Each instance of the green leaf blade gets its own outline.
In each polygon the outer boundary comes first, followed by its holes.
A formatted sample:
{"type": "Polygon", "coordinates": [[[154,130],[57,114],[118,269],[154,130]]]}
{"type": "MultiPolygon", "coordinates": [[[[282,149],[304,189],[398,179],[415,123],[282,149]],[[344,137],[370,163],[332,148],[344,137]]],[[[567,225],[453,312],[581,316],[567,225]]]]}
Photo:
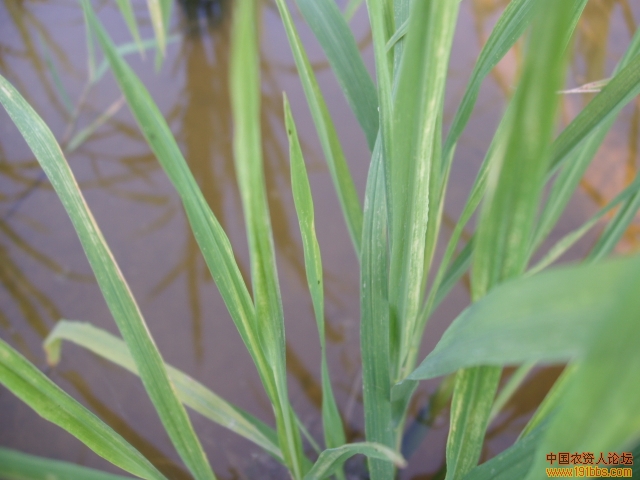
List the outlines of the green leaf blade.
{"type": "Polygon", "coordinates": [[[601,263],[553,269],[530,277],[516,279],[496,287],[485,297],[472,305],[457,317],[443,336],[434,350],[408,378],[417,380],[437,377],[464,368],[476,365],[515,365],[532,361],[547,363],[564,363],[581,355],[593,329],[600,322],[607,318],[617,302],[613,293],[623,288],[640,269],[640,256],[601,263]]]}
{"type": "Polygon", "coordinates": [[[371,459],[383,460],[401,467],[407,466],[402,456],[383,445],[367,442],[349,444],[336,448],[323,451],[311,470],[304,478],[304,480],[320,480],[328,477],[338,470],[347,459],[352,456],[358,454],[362,454],[366,455],[371,459]]]}
{"type": "MultiPolygon", "coordinates": [[[[369,174],[365,199],[364,233],[361,255],[361,278],[360,283],[361,317],[360,333],[362,362],[363,401],[365,413],[365,431],[367,440],[381,444],[391,448],[395,447],[395,436],[392,426],[392,415],[390,391],[390,379],[391,373],[389,335],[390,329],[387,284],[388,260],[386,231],[387,221],[385,187],[381,149],[378,141],[374,149],[373,162],[369,174]]],[[[394,470],[391,462],[376,458],[369,458],[369,469],[372,480],[384,480],[393,476],[394,470]]]]}
{"type": "Polygon", "coordinates": [[[603,89],[578,115],[560,135],[554,143],[550,164],[551,168],[557,168],[565,157],[598,126],[603,124],[618,113],[627,104],[640,93],[640,55],[635,55],[610,81],[603,89]]]}
{"type": "MultiPolygon", "coordinates": [[[[181,401],[187,406],[214,422],[253,442],[282,462],[282,455],[277,443],[275,431],[262,422],[229,403],[192,378],[168,364],[167,371],[181,401]]],[[[129,350],[124,342],[105,331],[97,328],[88,323],[60,320],[46,338],[44,343],[49,365],[56,365],[59,361],[62,341],[69,341],[137,375],[139,374],[129,350]]]]}
{"type": "MultiPolygon", "coordinates": [[[[561,216],[587,168],[590,164],[607,134],[614,124],[618,111],[614,107],[614,112],[603,122],[592,124],[592,128],[587,133],[584,140],[578,143],[576,147],[567,151],[566,156],[556,161],[562,164],[561,170],[554,182],[545,206],[541,213],[532,247],[537,248],[552,230],[561,216]]],[[[640,29],[634,36],[630,45],[621,61],[614,71],[614,76],[632,60],[640,51],[640,29]]],[[[579,115],[574,121],[581,122],[579,115]]],[[[562,136],[556,141],[562,141],[562,136]]]]}
{"type": "Polygon", "coordinates": [[[98,480],[129,480],[132,478],[108,473],[62,461],[26,454],[16,451],[4,448],[0,448],[0,477],[6,480],[98,480]]]}
{"type": "Polygon", "coordinates": [[[636,217],[637,213],[640,208],[640,193],[636,193],[623,204],[609,223],[589,254],[586,260],[590,262],[594,262],[610,254],[614,249],[628,228],[631,223],[636,217]]]}
{"type": "Polygon", "coordinates": [[[464,477],[464,480],[510,480],[525,477],[530,469],[535,457],[536,450],[546,430],[546,425],[541,425],[532,431],[531,434],[524,438],[519,440],[509,448],[500,454],[470,471],[468,475],[464,477]]]}
{"type": "Polygon", "coordinates": [[[539,198],[541,194],[549,161],[548,149],[551,142],[558,102],[557,91],[562,84],[565,72],[566,56],[557,50],[557,45],[562,43],[571,14],[572,2],[563,3],[561,8],[552,7],[548,2],[539,6],[539,12],[551,7],[555,12],[543,21],[540,13],[530,41],[536,43],[536,47],[529,50],[519,87],[514,98],[512,121],[504,147],[499,154],[502,158],[494,167],[490,179],[491,188],[480,219],[472,273],[472,296],[476,299],[481,297],[497,283],[522,273],[528,261],[529,249],[527,245],[531,236],[539,198]]]}
{"type": "Polygon", "coordinates": [[[513,0],[508,4],[492,31],[480,54],[472,72],[469,82],[460,105],[457,110],[443,149],[443,160],[448,158],[453,154],[453,149],[470,118],[478,96],[482,82],[490,72],[504,56],[523,33],[533,18],[534,7],[539,0],[513,0]]]}
{"type": "Polygon", "coordinates": [[[168,29],[167,20],[166,2],[163,0],[146,0],[147,6],[156,40],[158,45],[158,49],[156,52],[156,67],[159,68],[166,53],[166,34],[168,29]]]}
{"type": "Polygon", "coordinates": [[[348,103],[355,115],[365,135],[370,150],[372,150],[378,133],[378,104],[375,86],[365,66],[352,33],[344,17],[339,10],[334,0],[296,0],[302,14],[319,42],[329,61],[348,103]]]}
{"type": "Polygon", "coordinates": [[[143,52],[143,48],[134,11],[130,0],[116,0],[118,7],[137,46],[141,54],[143,52]]]}
{"type": "MultiPolygon", "coordinates": [[[[640,177],[639,177],[606,205],[593,215],[577,229],[571,232],[560,239],[534,267],[527,271],[527,275],[532,275],[545,268],[552,263],[564,253],[587,233],[590,229],[594,227],[601,218],[620,204],[623,204],[619,212],[625,219],[631,211],[634,218],[638,208],[637,199],[640,195],[640,177]]],[[[607,226],[602,238],[602,243],[599,238],[592,252],[610,251],[611,243],[606,240],[609,236],[610,228],[616,228],[618,215],[607,226]]],[[[586,260],[590,261],[594,261],[597,253],[590,253],[586,260]]],[[[616,244],[618,239],[615,235],[613,238],[616,244]]]]}
{"type": "Polygon", "coordinates": [[[0,338],[0,382],[14,394],[45,419],[59,426],[77,438],[97,454],[124,470],[146,479],[166,479],[152,464],[118,434],[92,413],[63,391],[29,362],[0,338]]]}
{"type": "Polygon", "coordinates": [[[637,381],[637,373],[640,368],[640,351],[637,347],[640,340],[637,318],[640,311],[640,302],[637,292],[640,286],[637,267],[634,274],[616,293],[616,305],[608,311],[609,315],[592,328],[590,337],[584,346],[585,350],[584,358],[577,363],[575,372],[568,381],[566,391],[550,421],[549,428],[537,451],[534,462],[527,479],[538,478],[546,463],[545,453],[559,451],[582,452],[594,452],[597,458],[599,452],[618,452],[634,445],[640,435],[640,386],[637,381]]]}
{"type": "MultiPolygon", "coordinates": [[[[542,0],[537,6],[521,79],[507,115],[512,122],[498,132],[505,137],[498,142],[487,186],[487,195],[480,216],[475,241],[471,280],[471,293],[473,301],[481,298],[497,284],[522,274],[528,264],[530,251],[528,246],[533,233],[539,200],[544,186],[549,160],[548,152],[553,133],[558,102],[557,92],[564,82],[567,60],[565,49],[559,49],[557,45],[565,45],[570,26],[574,19],[576,6],[583,6],[583,0],[558,4],[552,0],[542,0]]],[[[448,480],[460,479],[477,464],[484,441],[485,432],[500,377],[500,367],[474,367],[458,372],[451,414],[451,428],[447,444],[448,480]]]]}
{"type": "Polygon", "coordinates": [[[300,77],[306,97],[328,166],[356,254],[359,256],[362,233],[362,207],[331,117],[305,50],[302,44],[290,12],[284,0],[275,0],[281,17],[300,77]]]}
{"type": "Polygon", "coordinates": [[[405,39],[404,51],[398,76],[393,115],[392,163],[389,169],[390,179],[386,181],[390,185],[391,205],[391,247],[389,291],[391,314],[391,356],[398,364],[394,366],[393,378],[398,380],[408,373],[399,371],[409,352],[422,299],[425,262],[425,241],[428,222],[432,213],[429,201],[433,194],[429,187],[439,179],[440,167],[439,161],[434,161],[434,145],[438,143],[441,110],[450,51],[459,5],[457,1],[444,2],[427,1],[413,3],[408,33],[405,39]],[[432,180],[431,175],[439,175],[432,180]]]}
{"type": "Polygon", "coordinates": [[[176,396],[165,369],[161,356],[155,345],[138,307],[79,189],[76,181],[52,133],[40,118],[20,95],[4,78],[0,76],[0,100],[27,142],[46,173],[72,221],[108,306],[125,340],[131,347],[132,354],[140,371],[141,378],[164,426],[182,458],[190,469],[202,478],[215,478],[186,412],[176,396]]]}
{"type": "Polygon", "coordinates": [[[330,380],[326,352],[324,302],[324,292],[321,255],[315,231],[314,210],[312,196],[307,173],[295,124],[288,100],[285,94],[284,99],[285,122],[290,147],[291,179],[294,201],[302,237],[307,280],[312,300],[320,340],[321,352],[322,412],[325,443],[328,448],[338,447],[346,443],[344,430],[330,380]]]}
{"type": "MultiPolygon", "coordinates": [[[[637,334],[637,313],[640,309],[635,292],[640,264],[640,257],[636,256],[607,262],[552,270],[527,278],[520,278],[496,287],[485,297],[472,305],[455,321],[434,350],[408,378],[415,380],[443,375],[464,368],[466,372],[483,369],[472,365],[515,365],[528,362],[545,363],[571,363],[584,373],[570,376],[568,386],[564,385],[554,404],[564,409],[554,414],[547,439],[532,461],[538,466],[530,472],[542,472],[545,451],[618,451],[634,439],[640,430],[637,399],[637,383],[624,375],[636,371],[637,334]],[[589,444],[581,443],[582,439],[591,439],[589,444]]],[[[479,403],[475,400],[469,404],[472,410],[479,403]]],[[[469,427],[462,421],[463,430],[469,427]]],[[[485,386],[473,392],[486,390],[485,386]]],[[[467,421],[470,415],[460,417],[467,421]]]]}
{"type": "Polygon", "coordinates": [[[258,16],[257,1],[247,0],[236,5],[234,12],[231,45],[230,83],[231,87],[231,102],[234,124],[234,137],[233,146],[237,177],[244,213],[249,247],[257,329],[261,339],[261,345],[271,370],[265,373],[272,375],[275,391],[267,391],[275,411],[280,447],[289,470],[295,479],[301,478],[304,473],[304,465],[301,436],[293,417],[288,397],[285,351],[285,336],[282,303],[276,268],[273,238],[265,185],[260,126],[260,87],[258,41],[256,26],[258,16]]]}
{"type": "Polygon", "coordinates": [[[238,330],[257,368],[264,386],[270,396],[275,395],[275,387],[270,367],[260,344],[260,339],[255,327],[255,310],[248,291],[234,257],[230,242],[220,224],[210,209],[191,172],[163,116],[146,89],[129,66],[124,61],[92,11],[87,9],[92,28],[97,34],[98,39],[123,93],[149,145],[180,196],[196,240],[211,274],[238,330]]]}
{"type": "Polygon", "coordinates": [[[450,422],[452,426],[447,440],[446,455],[447,472],[446,479],[461,479],[476,466],[480,457],[482,444],[484,439],[489,418],[487,412],[491,410],[501,375],[501,369],[497,367],[490,367],[483,366],[463,369],[456,374],[456,378],[451,406],[450,422]]]}

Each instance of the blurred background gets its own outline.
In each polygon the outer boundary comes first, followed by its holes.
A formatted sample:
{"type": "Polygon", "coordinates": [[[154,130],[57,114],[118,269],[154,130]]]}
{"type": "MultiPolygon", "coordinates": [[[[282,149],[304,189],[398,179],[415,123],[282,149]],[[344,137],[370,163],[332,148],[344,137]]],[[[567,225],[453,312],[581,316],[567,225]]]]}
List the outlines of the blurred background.
{"type": "MultiPolygon", "coordinates": [[[[21,92],[52,129],[62,147],[85,196],[139,304],[164,359],[204,383],[221,396],[272,424],[271,409],[258,377],[202,259],[177,196],[143,138],[110,73],[106,71],[100,52],[90,61],[82,12],[75,0],[4,0],[0,5],[0,72],[21,92]]],[[[113,333],[117,332],[69,220],[25,142],[4,111],[0,112],[0,336],[119,432],[172,479],[188,479],[137,377],[70,344],[63,348],[62,362],[54,368],[47,367],[40,344],[59,318],[88,321],[113,333]]],[[[285,312],[289,380],[293,405],[312,434],[321,439],[319,343],[304,271],[302,247],[290,189],[288,149],[283,123],[282,90],[287,91],[299,129],[315,200],[316,224],[325,274],[328,355],[335,392],[351,441],[363,438],[359,342],[359,270],[274,2],[263,0],[261,25],[262,127],[266,177],[285,312]]],[[[173,6],[167,56],[159,72],[154,67],[153,41],[141,57],[113,0],[94,2],[101,19],[162,110],[210,206],[229,235],[246,280],[249,270],[247,246],[232,157],[232,127],[228,88],[230,16],[234,0],[178,0],[173,6]]],[[[552,237],[556,239],[574,229],[634,179],[638,165],[640,109],[638,99],[621,114],[552,237]]],[[[445,236],[456,221],[516,81],[523,45],[518,43],[486,80],[469,127],[459,143],[447,198],[445,236]]],[[[567,88],[608,78],[640,21],[640,3],[630,0],[590,0],[577,30],[567,88]]],[[[0,386],[0,446],[117,472],[114,468],[62,430],[44,421],[0,386]]],[[[476,58],[508,0],[462,0],[448,82],[445,124],[452,119],[476,58]]],[[[315,39],[291,2],[292,9],[338,131],[359,192],[363,194],[370,156],[365,140],[315,39]]],[[[252,444],[195,415],[194,423],[217,474],[224,479],[286,478],[278,464],[252,444]]],[[[513,441],[558,374],[561,368],[536,369],[490,428],[484,458],[495,456],[513,441]]],[[[400,478],[418,480],[433,478],[443,465],[447,423],[445,417],[438,420],[400,478]]],[[[427,328],[423,347],[425,355],[469,300],[464,280],[438,309],[427,328]]],[[[349,21],[368,68],[373,73],[373,54],[366,10],[363,4],[349,21]]],[[[562,123],[568,123],[594,94],[563,95],[562,123]]],[[[145,2],[134,2],[142,40],[153,39],[145,2]]],[[[640,224],[633,224],[617,251],[638,251],[640,224]]],[[[412,414],[416,415],[438,383],[423,382],[413,401],[412,414]]],[[[594,232],[562,259],[570,261],[582,257],[596,238],[594,232]]],[[[359,470],[358,459],[349,468],[359,470]]]]}

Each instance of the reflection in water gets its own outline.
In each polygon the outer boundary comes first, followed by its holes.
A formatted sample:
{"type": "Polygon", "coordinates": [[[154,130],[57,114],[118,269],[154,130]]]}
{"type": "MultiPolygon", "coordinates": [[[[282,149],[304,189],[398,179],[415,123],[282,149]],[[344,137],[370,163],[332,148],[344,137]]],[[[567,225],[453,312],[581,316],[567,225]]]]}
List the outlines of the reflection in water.
{"type": "MultiPolygon", "coordinates": [[[[489,23],[489,20],[496,17],[506,6],[510,0],[474,0],[471,4],[478,42],[478,45],[483,45],[488,39],[493,27],[493,22],[489,23]]],[[[492,70],[490,75],[506,98],[510,98],[516,74],[520,71],[522,56],[522,41],[518,41],[506,58],[501,61],[496,68],[492,70]]]]}
{"type": "MultiPolygon", "coordinates": [[[[581,85],[609,77],[615,64],[626,47],[620,41],[629,42],[637,27],[637,22],[629,0],[590,0],[586,6],[576,29],[571,81],[577,85],[581,85]],[[612,33],[619,35],[623,32],[627,34],[625,39],[617,38],[618,45],[611,45],[612,33]]],[[[635,178],[639,136],[640,102],[636,100],[631,108],[621,115],[628,127],[627,140],[607,138],[594,163],[580,183],[583,190],[599,209],[604,206],[635,178]]],[[[497,17],[509,0],[473,0],[472,5],[477,36],[481,44],[485,42],[497,17]]],[[[521,58],[521,40],[491,74],[493,80],[505,97],[509,99],[516,74],[520,70],[521,58]]],[[[573,96],[565,96],[562,103],[563,119],[566,125],[593,97],[593,93],[573,96]]],[[[618,249],[628,252],[640,248],[640,224],[631,225],[618,249]]]]}
{"type": "MultiPolygon", "coordinates": [[[[29,360],[36,361],[41,351],[34,352],[24,337],[24,328],[15,324],[16,311],[41,341],[48,333],[54,322],[61,318],[60,309],[54,300],[33,282],[34,272],[41,268],[54,277],[81,282],[91,281],[92,277],[68,270],[27,239],[48,233],[37,219],[19,212],[19,208],[26,199],[38,189],[51,188],[44,181],[44,175],[35,159],[9,159],[4,145],[0,145],[0,230],[0,282],[5,298],[0,304],[0,329],[10,335],[11,340],[29,360]],[[24,270],[23,265],[30,262],[33,266],[29,272],[24,270]]],[[[45,22],[37,18],[31,10],[32,3],[15,0],[6,0],[3,6],[18,35],[20,48],[15,48],[15,42],[5,43],[6,37],[0,37],[0,72],[14,83],[29,101],[34,104],[31,92],[21,75],[13,71],[13,65],[17,62],[26,62],[35,76],[40,91],[44,93],[48,103],[62,119],[71,120],[69,107],[47,76],[51,69],[47,67],[47,62],[55,62],[69,72],[73,72],[67,53],[54,42],[45,22]],[[45,43],[48,47],[44,56],[42,48],[45,43]]]]}
{"type": "Polygon", "coordinates": [[[198,36],[208,29],[213,31],[213,27],[219,25],[223,22],[227,9],[228,0],[177,0],[184,14],[185,20],[184,30],[191,36],[198,36]],[[205,27],[201,26],[204,22],[205,27]]]}
{"type": "MultiPolygon", "coordinates": [[[[208,203],[224,229],[228,232],[227,212],[232,211],[237,218],[240,199],[236,184],[233,160],[231,110],[228,79],[230,22],[223,21],[230,13],[225,2],[219,2],[214,10],[207,1],[183,6],[189,25],[197,24],[199,28],[183,41],[173,69],[185,71],[185,80],[181,95],[179,114],[182,127],[175,137],[182,143],[186,159],[208,203]],[[208,20],[206,29],[197,22],[204,16],[208,19],[212,11],[216,18],[208,20]]],[[[293,271],[301,284],[306,285],[306,279],[301,246],[292,233],[298,229],[295,219],[290,216],[285,203],[290,197],[282,192],[290,192],[288,154],[281,131],[283,118],[281,90],[271,67],[264,59],[261,64],[262,82],[262,137],[268,197],[275,244],[278,254],[293,271]]],[[[182,257],[157,284],[152,295],[158,295],[184,272],[187,281],[192,323],[192,336],[196,359],[202,359],[202,309],[200,296],[203,280],[208,282],[212,279],[193,236],[189,231],[182,257]]],[[[295,374],[306,369],[301,365],[290,364],[289,372],[304,386],[308,380],[295,374]]],[[[247,286],[251,284],[248,270],[240,258],[236,257],[247,286]]],[[[340,339],[342,335],[327,321],[327,334],[330,339],[340,339]]],[[[330,289],[326,294],[330,300],[333,294],[330,289]]]]}
{"type": "MultiPolygon", "coordinates": [[[[491,425],[487,432],[487,440],[483,454],[483,459],[488,459],[499,453],[509,444],[513,443],[524,427],[527,421],[534,413],[563,370],[563,367],[554,366],[535,369],[511,399],[505,406],[502,412],[491,425]]],[[[508,367],[503,374],[503,383],[516,370],[508,367]]]]}
{"type": "MultiPolygon", "coordinates": [[[[228,91],[228,45],[229,29],[228,22],[219,24],[217,28],[200,31],[198,21],[202,13],[209,18],[212,13],[210,2],[206,2],[208,6],[199,6],[194,2],[181,2],[185,11],[191,35],[183,40],[180,52],[173,67],[174,71],[181,70],[185,72],[185,79],[179,111],[182,127],[176,138],[182,145],[185,157],[209,205],[225,230],[227,225],[225,201],[238,201],[232,160],[232,137],[228,91]],[[193,30],[195,24],[199,30],[193,30]]],[[[201,361],[203,352],[202,335],[202,311],[200,297],[200,290],[203,280],[210,281],[210,274],[199,252],[199,248],[192,234],[188,231],[183,255],[169,272],[154,288],[153,295],[159,294],[184,272],[186,278],[192,322],[192,337],[196,358],[201,361]]],[[[228,12],[220,10],[217,14],[217,22],[228,12]]],[[[245,282],[248,276],[239,261],[245,282]]]]}
{"type": "Polygon", "coordinates": [[[54,39],[46,22],[40,19],[32,12],[32,7],[38,2],[26,2],[22,0],[5,0],[3,4],[6,11],[19,35],[19,49],[13,48],[14,44],[0,47],[0,67],[4,75],[11,80],[16,88],[20,91],[30,104],[34,105],[33,100],[30,94],[31,90],[20,76],[11,75],[11,59],[18,58],[25,60],[31,63],[36,76],[39,88],[43,90],[50,105],[54,107],[63,117],[69,113],[55,88],[54,83],[47,78],[47,61],[40,48],[37,48],[39,38],[41,48],[45,44],[57,63],[68,73],[75,72],[67,55],[54,39]]]}
{"type": "MultiPolygon", "coordinates": [[[[3,244],[0,244],[0,263],[2,267],[0,271],[0,282],[17,306],[24,317],[39,336],[43,338],[47,335],[50,327],[39,312],[44,312],[47,318],[60,319],[60,312],[57,306],[38,288],[33,284],[20,268],[18,263],[10,256],[4,242],[8,241],[32,259],[37,260],[54,273],[59,273],[64,269],[22,240],[5,222],[0,222],[0,229],[3,234],[3,244]]],[[[3,312],[2,317],[6,318],[3,312]]]]}
{"type": "Polygon", "coordinates": [[[60,375],[75,389],[90,408],[94,412],[108,425],[120,434],[126,440],[133,445],[147,458],[169,479],[184,480],[192,478],[182,467],[176,464],[168,458],[148,440],[132,429],[126,420],[116,413],[113,409],[108,406],[94,394],[91,388],[80,374],[72,370],[68,370],[60,375]]]}
{"type": "Polygon", "coordinates": [[[606,77],[606,66],[611,18],[617,2],[609,0],[597,0],[588,2],[577,30],[575,45],[575,54],[588,60],[583,63],[584,71],[576,73],[578,83],[582,84],[601,79],[606,77]]]}
{"type": "MultiPolygon", "coordinates": [[[[81,189],[101,202],[144,212],[145,221],[135,223],[119,248],[125,250],[130,242],[167,238],[181,250],[149,274],[151,287],[141,293],[138,300],[152,302],[172,293],[176,284],[186,283],[186,299],[178,299],[189,311],[192,352],[198,365],[209,359],[206,330],[213,314],[206,304],[211,294],[212,280],[190,230],[175,226],[184,220],[179,200],[163,187],[164,177],[127,110],[111,115],[72,153],[69,145],[76,134],[120,101],[114,89],[109,99],[97,99],[95,84],[86,80],[74,97],[55,81],[56,71],[82,77],[58,34],[58,25],[49,25],[37,8],[47,3],[36,0],[6,0],[0,7],[0,23],[5,9],[17,36],[11,40],[0,31],[0,70],[51,123],[78,177],[81,189]]],[[[178,100],[162,107],[205,198],[232,240],[241,238],[242,218],[234,171],[228,81],[230,0],[178,0],[186,34],[176,55],[169,56],[167,69],[180,79],[178,100]]],[[[59,232],[42,223],[42,216],[26,207],[35,195],[51,200],[51,188],[34,159],[14,153],[2,137],[0,144],[0,261],[0,335],[35,362],[42,360],[38,345],[56,320],[68,314],[70,301],[58,300],[47,286],[53,278],[70,282],[59,288],[72,291],[79,286],[92,285],[92,276],[72,269],[48,247],[57,241],[59,232]]],[[[263,59],[261,63],[262,85],[262,127],[266,182],[280,272],[292,273],[296,283],[306,287],[302,250],[290,194],[288,155],[282,120],[282,79],[296,71],[292,61],[263,59]]],[[[619,57],[622,47],[607,40],[614,28],[632,32],[637,24],[629,0],[591,0],[579,25],[576,42],[575,84],[601,79],[610,74],[612,51],[619,57]]],[[[357,337],[352,340],[344,331],[341,319],[327,318],[328,340],[341,346],[330,365],[335,372],[335,389],[345,400],[341,406],[350,441],[363,438],[357,411],[362,405],[357,337]]],[[[626,128],[621,144],[606,143],[604,149],[624,165],[622,177],[615,185],[606,182],[613,160],[590,172],[581,186],[597,204],[603,204],[635,176],[640,134],[640,107],[637,102],[617,135],[626,128]]],[[[76,389],[82,400],[151,459],[171,478],[186,478],[185,472],[99,399],[90,385],[92,370],[60,370],[62,378],[76,389]]],[[[529,417],[558,370],[537,372],[523,387],[488,433],[492,456],[512,441],[513,432],[529,417]]],[[[296,338],[287,337],[287,368],[317,420],[321,397],[317,370],[296,338]]],[[[484,43],[507,0],[472,0],[466,14],[472,15],[478,45],[484,43]]],[[[519,45],[492,73],[491,80],[504,101],[510,96],[521,58],[519,45]]],[[[325,271],[326,300],[336,310],[345,311],[349,296],[343,292],[344,271],[325,271]]],[[[412,465],[411,478],[428,478],[441,467],[441,456],[427,465],[412,465]]],[[[306,311],[296,312],[316,341],[310,297],[305,296],[306,311]]],[[[246,252],[234,245],[244,278],[250,286],[246,252]]],[[[248,383],[249,391],[254,390],[254,406],[265,399],[258,381],[248,383]]],[[[636,225],[627,234],[627,242],[634,247],[640,240],[640,226],[636,225]]],[[[368,32],[358,42],[366,56],[371,54],[371,38],[368,32]]],[[[328,63],[318,56],[312,63],[318,73],[327,71],[328,63]]],[[[584,105],[590,97],[564,98],[569,113],[574,100],[584,105]]],[[[425,391],[415,396],[412,411],[417,414],[425,391]]],[[[304,148],[307,161],[315,165],[317,152],[304,148]]],[[[232,466],[240,479],[246,475],[244,463],[232,466]]],[[[73,11],[71,25],[82,25],[81,12],[73,11]]],[[[162,102],[162,93],[164,84],[153,95],[162,102]]],[[[455,225],[455,218],[444,217],[447,226],[455,225]]],[[[265,403],[263,411],[270,414],[271,406],[265,403]]],[[[337,211],[334,220],[342,221],[337,211]]]]}
{"type": "MultiPolygon", "coordinates": [[[[626,33],[625,42],[633,36],[637,23],[628,0],[593,0],[588,2],[578,27],[575,46],[576,56],[581,60],[574,63],[574,74],[577,85],[608,78],[611,74],[614,66],[621,55],[611,56],[610,32],[619,34],[626,33]],[[613,20],[618,14],[623,20],[622,25],[612,31],[613,20]]],[[[615,197],[617,193],[632,182],[637,172],[637,157],[638,147],[640,104],[637,100],[620,115],[627,125],[628,133],[625,139],[620,128],[606,139],[596,160],[581,181],[581,187],[599,208],[604,206],[615,197]]],[[[619,249],[628,252],[640,249],[640,225],[635,221],[624,235],[619,249]]],[[[593,98],[593,94],[582,94],[578,100],[581,108],[593,98]]]]}

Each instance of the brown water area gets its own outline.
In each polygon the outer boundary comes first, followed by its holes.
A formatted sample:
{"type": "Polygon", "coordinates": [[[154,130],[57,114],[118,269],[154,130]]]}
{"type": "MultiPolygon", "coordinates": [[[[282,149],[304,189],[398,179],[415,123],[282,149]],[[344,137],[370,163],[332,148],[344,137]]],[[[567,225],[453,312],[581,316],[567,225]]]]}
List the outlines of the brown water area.
{"type": "MultiPolygon", "coordinates": [[[[214,285],[187,224],[180,201],[142,137],[110,73],[91,86],[82,13],[75,0],[5,0],[0,5],[0,73],[13,83],[46,121],[61,144],[83,192],[141,308],[153,336],[166,361],[188,373],[226,399],[272,424],[271,408],[252,363],[214,285]],[[101,121],[86,139],[77,134],[101,121]]],[[[117,332],[69,220],[25,142],[2,109],[0,113],[0,335],[64,389],[110,424],[172,479],[188,478],[137,377],[72,345],[64,345],[60,365],[47,367],[41,342],[60,318],[87,321],[113,333],[117,332]]],[[[316,222],[325,275],[328,352],[335,392],[351,441],[364,438],[360,376],[358,267],[274,2],[262,2],[262,126],[266,174],[286,323],[289,382],[293,405],[312,435],[321,439],[320,352],[311,302],[306,286],[302,248],[290,188],[287,142],[283,124],[282,91],[287,90],[299,128],[315,200],[316,222]]],[[[229,236],[246,280],[249,266],[243,219],[233,166],[228,70],[231,0],[190,8],[181,0],[173,5],[171,42],[162,69],[154,71],[154,51],[127,56],[163,112],[205,196],[229,236]]],[[[475,112],[457,150],[447,199],[444,238],[456,221],[515,82],[524,47],[520,42],[485,81],[475,112]]],[[[638,160],[640,105],[637,100],[622,112],[554,234],[555,239],[577,227],[635,177],[638,160]]],[[[640,18],[640,3],[636,0],[591,0],[578,27],[568,87],[607,78],[624,52],[640,18]]],[[[118,471],[62,430],[40,418],[4,388],[0,386],[0,446],[114,472],[118,471]]],[[[450,68],[445,121],[451,121],[479,52],[507,0],[463,0],[450,68]]],[[[286,479],[286,472],[255,445],[194,414],[192,420],[217,474],[224,479],[286,479]]],[[[370,156],[365,140],[310,30],[299,17],[298,24],[338,131],[359,192],[363,193],[370,156]]],[[[489,429],[484,458],[491,458],[512,443],[560,371],[561,366],[535,370],[489,429]]],[[[417,480],[434,478],[443,465],[447,425],[446,412],[436,422],[399,478],[417,480]]],[[[431,350],[448,324],[469,302],[465,281],[461,282],[433,316],[425,334],[423,354],[431,350]]],[[[95,2],[101,19],[118,44],[130,43],[130,36],[112,1],[95,2]]],[[[365,7],[350,22],[368,68],[373,72],[373,54],[365,7]]],[[[592,98],[587,94],[563,95],[562,118],[566,123],[592,98]]],[[[619,248],[620,253],[639,249],[640,224],[633,224],[619,248]]],[[[411,405],[415,417],[438,382],[423,382],[411,405]]],[[[143,38],[153,38],[144,2],[134,2],[143,38]]],[[[585,255],[598,232],[593,233],[562,259],[570,261],[585,255]]],[[[95,68],[99,72],[102,55],[98,53],[95,68]]]]}

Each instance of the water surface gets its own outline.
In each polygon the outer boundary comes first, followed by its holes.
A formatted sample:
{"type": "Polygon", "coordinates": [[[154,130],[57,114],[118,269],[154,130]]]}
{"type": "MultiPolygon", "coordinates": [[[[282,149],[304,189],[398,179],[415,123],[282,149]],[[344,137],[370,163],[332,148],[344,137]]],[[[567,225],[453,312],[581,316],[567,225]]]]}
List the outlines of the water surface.
{"type": "MultiPolygon", "coordinates": [[[[90,206],[138,302],[164,358],[232,402],[272,424],[271,409],[251,361],[229,317],[190,232],[178,198],[143,139],[110,74],[88,88],[88,61],[82,15],[76,2],[69,0],[6,0],[0,7],[0,73],[12,82],[44,118],[60,142],[90,206]],[[113,113],[94,133],[80,143],[72,139],[106,112],[113,113]]],[[[137,378],[73,345],[65,345],[60,365],[47,368],[40,343],[59,318],[82,320],[117,333],[68,218],[25,143],[3,110],[0,114],[0,336],[42,369],[59,385],[105,420],[173,479],[188,478],[137,378]]],[[[317,229],[324,263],[328,350],[335,392],[352,441],[363,438],[359,345],[358,267],[275,6],[265,1],[262,10],[262,125],[266,175],[286,322],[289,381],[293,404],[311,433],[321,438],[318,341],[311,303],[306,287],[302,250],[290,189],[287,146],[282,117],[282,90],[287,91],[300,132],[315,200],[317,229]]],[[[190,25],[176,3],[171,27],[175,36],[161,71],[153,71],[154,52],[127,57],[162,110],[209,204],[230,237],[242,272],[248,280],[249,265],[243,220],[232,160],[232,132],[228,88],[229,2],[212,9],[209,22],[199,10],[200,20],[190,25]]],[[[446,206],[445,238],[459,213],[514,84],[521,61],[522,45],[518,44],[486,81],[468,129],[458,145],[446,206]]],[[[640,3],[623,0],[591,0],[578,28],[569,87],[608,77],[620,58],[640,18],[640,3]]],[[[578,226],[633,178],[637,168],[640,112],[637,102],[624,110],[563,218],[554,239],[578,226]]],[[[118,471],[60,429],[39,418],[5,389],[0,387],[0,445],[107,470],[118,471]]],[[[451,121],[476,57],[507,1],[501,0],[463,0],[451,63],[446,105],[446,121],[451,121]]],[[[193,421],[216,472],[222,478],[286,478],[282,470],[254,445],[195,415],[193,421]]],[[[310,30],[298,21],[361,196],[370,157],[364,139],[310,30]]],[[[556,368],[536,371],[490,429],[484,458],[492,457],[512,442],[560,370],[556,368]]],[[[402,479],[430,479],[443,465],[447,422],[441,418],[402,474],[402,479]]],[[[423,348],[426,355],[453,318],[469,303],[465,279],[437,311],[427,329],[423,348]]],[[[118,44],[131,41],[113,2],[98,3],[100,17],[118,44]]],[[[373,52],[364,7],[351,22],[367,66],[373,71],[373,52]]],[[[564,96],[562,116],[568,122],[589,99],[587,95],[564,96]]],[[[414,398],[411,412],[415,415],[437,384],[426,381],[414,398]]],[[[152,37],[143,2],[135,2],[143,39],[152,37]]],[[[636,223],[623,240],[620,251],[637,250],[639,230],[636,223]]],[[[580,259],[594,239],[592,235],[565,259],[580,259]]]]}

